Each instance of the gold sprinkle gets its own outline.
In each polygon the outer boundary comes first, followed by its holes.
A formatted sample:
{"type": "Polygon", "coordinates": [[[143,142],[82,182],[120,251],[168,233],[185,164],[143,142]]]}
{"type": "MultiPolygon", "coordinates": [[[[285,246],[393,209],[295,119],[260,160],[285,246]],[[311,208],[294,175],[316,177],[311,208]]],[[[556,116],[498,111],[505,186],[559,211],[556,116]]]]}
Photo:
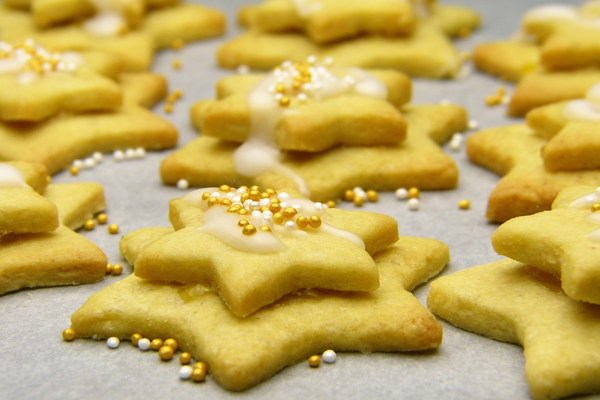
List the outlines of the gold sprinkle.
{"type": "Polygon", "coordinates": [[[249,194],[250,193],[246,192],[241,195],[241,202],[243,203],[247,200],[249,199],[249,194]]]}
{"type": "Polygon", "coordinates": [[[335,208],[337,204],[336,203],[334,200],[328,200],[326,203],[326,205],[330,208],[335,208]]]}
{"type": "Polygon", "coordinates": [[[241,208],[242,207],[238,204],[234,205],[232,205],[228,210],[229,213],[234,213],[238,212],[241,208]]]}
{"type": "Polygon", "coordinates": [[[249,213],[249,211],[243,208],[241,208],[238,213],[240,214],[238,215],[248,215],[249,213]]]}
{"type": "Polygon", "coordinates": [[[278,224],[282,224],[284,220],[283,214],[279,212],[275,212],[272,217],[274,222],[278,224]]]}
{"type": "Polygon", "coordinates": [[[468,38],[471,34],[472,33],[471,29],[470,29],[466,27],[461,27],[457,33],[457,37],[461,39],[463,39],[468,38]]]}
{"type": "Polygon", "coordinates": [[[101,213],[96,216],[96,222],[97,220],[98,224],[102,224],[102,225],[107,223],[108,219],[108,218],[107,214],[103,213],[101,213]]]}
{"type": "Polygon", "coordinates": [[[181,69],[182,65],[182,63],[180,59],[174,59],[172,62],[172,67],[175,69],[181,69]]]}
{"type": "Polygon", "coordinates": [[[296,223],[300,228],[304,228],[308,227],[309,223],[309,219],[305,216],[300,216],[296,219],[296,223]]]}
{"type": "Polygon", "coordinates": [[[255,234],[256,232],[257,231],[255,226],[251,224],[246,224],[248,225],[243,226],[242,231],[243,234],[249,236],[255,234]]]}
{"type": "Polygon", "coordinates": [[[123,270],[123,269],[122,265],[118,264],[114,264],[113,267],[112,271],[112,275],[117,276],[122,274],[123,270]]]}
{"type": "Polygon", "coordinates": [[[114,267],[112,264],[108,263],[105,270],[105,274],[109,275],[112,274],[114,267]]]}
{"type": "Polygon", "coordinates": [[[290,98],[285,96],[284,96],[279,99],[279,105],[283,107],[288,107],[290,104],[290,98]]]}
{"type": "Polygon", "coordinates": [[[172,93],[175,98],[178,99],[182,98],[183,96],[183,90],[179,88],[172,93]]]}
{"type": "Polygon", "coordinates": [[[195,363],[193,367],[194,369],[198,369],[202,370],[206,372],[208,371],[208,368],[206,363],[202,361],[199,361],[195,363]]]}
{"type": "Polygon", "coordinates": [[[179,50],[183,48],[185,44],[185,42],[184,40],[180,38],[175,38],[171,43],[171,48],[175,50],[179,50]]]}
{"type": "Polygon", "coordinates": [[[119,231],[119,226],[116,224],[110,224],[107,229],[109,234],[117,234],[119,231]]]}
{"type": "Polygon", "coordinates": [[[221,185],[219,188],[219,190],[225,192],[229,192],[231,188],[229,187],[231,186],[225,185],[221,185]]]}
{"type": "Polygon", "coordinates": [[[93,219],[89,219],[84,222],[84,229],[89,231],[94,229],[96,225],[95,221],[93,219]]]}
{"type": "Polygon", "coordinates": [[[206,370],[204,370],[199,368],[195,368],[192,370],[191,379],[195,382],[204,382],[206,377],[206,370]]]}
{"type": "Polygon", "coordinates": [[[416,198],[416,199],[420,198],[420,190],[416,187],[410,187],[408,191],[408,197],[412,199],[412,198],[416,198]]]}
{"type": "Polygon", "coordinates": [[[367,200],[371,202],[377,202],[378,200],[378,193],[374,190],[367,190],[366,192],[367,200]]]}
{"type": "Polygon", "coordinates": [[[270,232],[272,231],[270,227],[266,225],[264,225],[260,227],[260,230],[266,232],[270,232]]]}
{"type": "Polygon", "coordinates": [[[165,113],[169,113],[173,112],[173,108],[174,109],[172,104],[169,103],[164,105],[163,110],[165,113]]]}
{"type": "Polygon", "coordinates": [[[364,205],[365,199],[364,197],[360,196],[356,196],[353,200],[353,202],[355,206],[360,207],[364,205]]]}
{"type": "Polygon", "coordinates": [[[202,195],[202,200],[206,200],[212,195],[208,192],[203,192],[202,195]]]}
{"type": "Polygon", "coordinates": [[[344,200],[349,201],[353,201],[355,197],[355,194],[353,190],[349,189],[347,189],[346,191],[345,189],[343,196],[344,200]]]}
{"type": "Polygon", "coordinates": [[[260,187],[258,185],[254,185],[249,188],[248,189],[249,191],[254,190],[260,191],[260,187]]]}
{"type": "Polygon", "coordinates": [[[286,207],[283,211],[282,213],[284,218],[288,219],[292,219],[297,213],[297,211],[295,208],[291,207],[286,207]]]}
{"type": "Polygon", "coordinates": [[[268,188],[264,191],[271,196],[276,195],[277,193],[274,189],[270,188],[268,188]]]}
{"type": "Polygon", "coordinates": [[[275,88],[275,91],[278,93],[285,93],[286,90],[284,85],[282,84],[277,84],[275,88]]]}
{"type": "Polygon", "coordinates": [[[261,192],[257,189],[252,189],[248,192],[249,194],[249,199],[255,201],[257,201],[261,199],[261,192]]]}
{"type": "Polygon", "coordinates": [[[140,333],[133,333],[130,338],[132,345],[137,346],[139,342],[143,337],[140,333]]]}
{"type": "Polygon", "coordinates": [[[595,203],[591,206],[591,210],[592,212],[596,212],[600,211],[600,203],[595,203]]]}
{"type": "Polygon", "coordinates": [[[73,341],[75,338],[75,332],[73,329],[69,328],[62,331],[62,336],[63,340],[68,341],[73,341]]]}
{"type": "Polygon", "coordinates": [[[242,219],[238,221],[238,226],[243,227],[249,224],[249,220],[245,219],[242,219]]]}
{"type": "Polygon", "coordinates": [[[271,206],[270,204],[269,210],[274,213],[278,213],[281,211],[281,207],[280,203],[271,201],[271,206]]]}
{"type": "Polygon", "coordinates": [[[471,204],[470,200],[466,199],[463,199],[459,201],[458,204],[459,209],[463,210],[467,210],[470,209],[471,205],[471,204]]]}
{"type": "Polygon", "coordinates": [[[259,210],[261,211],[261,213],[266,211],[270,211],[269,207],[265,206],[261,206],[259,210]]]}
{"type": "Polygon", "coordinates": [[[188,352],[182,352],[179,356],[179,360],[182,365],[188,365],[191,361],[191,354],[188,352]]]}
{"type": "Polygon", "coordinates": [[[151,349],[157,351],[163,346],[163,340],[159,338],[156,338],[151,341],[150,346],[151,349]]]}
{"type": "Polygon", "coordinates": [[[81,169],[77,166],[73,165],[74,166],[71,166],[69,171],[72,176],[77,176],[79,174],[80,170],[81,169]]]}
{"type": "Polygon", "coordinates": [[[316,228],[320,227],[322,223],[322,222],[319,216],[314,215],[309,218],[309,223],[311,227],[316,228]]]}
{"type": "Polygon", "coordinates": [[[174,354],[174,350],[171,346],[167,345],[163,345],[158,351],[159,356],[162,361],[167,361],[171,360],[174,354]]]}
{"type": "Polygon", "coordinates": [[[268,198],[271,196],[269,194],[265,192],[261,192],[261,196],[260,194],[261,199],[268,198]]]}
{"type": "Polygon", "coordinates": [[[215,197],[209,197],[207,201],[207,204],[210,208],[210,206],[214,206],[218,204],[220,200],[215,197]]]}
{"type": "Polygon", "coordinates": [[[226,206],[230,206],[232,205],[232,201],[230,199],[226,198],[222,198],[221,200],[220,198],[220,204],[226,206]]]}
{"type": "Polygon", "coordinates": [[[320,366],[321,359],[320,358],[318,355],[313,355],[308,358],[308,363],[311,368],[316,368],[320,366]]]}

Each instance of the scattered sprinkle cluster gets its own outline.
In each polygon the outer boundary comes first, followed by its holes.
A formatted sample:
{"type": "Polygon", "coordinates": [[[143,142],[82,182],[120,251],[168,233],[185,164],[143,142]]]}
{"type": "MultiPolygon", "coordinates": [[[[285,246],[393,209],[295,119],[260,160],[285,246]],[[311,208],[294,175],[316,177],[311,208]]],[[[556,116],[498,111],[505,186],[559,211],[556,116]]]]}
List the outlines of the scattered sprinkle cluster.
{"type": "Polygon", "coordinates": [[[420,190],[416,187],[412,187],[408,189],[404,188],[398,188],[395,192],[395,197],[399,200],[408,200],[407,202],[409,210],[416,211],[420,209],[420,190]]]}
{"type": "Polygon", "coordinates": [[[329,364],[335,363],[337,359],[337,353],[333,350],[329,349],[324,351],[321,356],[315,355],[310,356],[307,360],[308,364],[311,368],[318,368],[322,361],[329,364]]]}
{"type": "MultiPolygon", "coordinates": [[[[322,223],[321,219],[318,215],[306,213],[302,205],[294,203],[290,195],[284,192],[277,193],[274,189],[268,188],[263,191],[257,186],[235,188],[222,184],[216,192],[203,192],[201,198],[208,208],[219,206],[227,208],[227,212],[241,216],[238,225],[244,235],[252,236],[259,231],[270,232],[277,227],[281,227],[287,231],[315,229],[319,228],[322,223]]],[[[318,202],[314,204],[315,211],[319,212],[327,208],[327,205],[318,202]]]]}
{"type": "MultiPolygon", "coordinates": [[[[86,169],[92,169],[103,161],[105,156],[100,152],[94,152],[91,156],[84,159],[78,159],[74,160],[70,168],[70,174],[74,176],[78,175],[81,170],[86,169]]],[[[141,147],[136,148],[132,148],[124,150],[118,150],[114,151],[112,156],[114,161],[120,162],[121,161],[135,159],[143,159],[146,155],[146,150],[141,147]]]]}
{"type": "Polygon", "coordinates": [[[163,108],[164,112],[169,113],[173,112],[175,103],[180,99],[182,98],[183,94],[183,90],[181,89],[177,89],[170,94],[169,94],[167,98],[166,103],[163,108]]]}
{"type": "Polygon", "coordinates": [[[506,104],[508,103],[510,99],[508,94],[506,88],[502,87],[499,87],[496,92],[492,95],[490,95],[486,96],[485,101],[486,105],[491,107],[492,106],[496,106],[502,104],[506,104]]]}
{"type": "Polygon", "coordinates": [[[78,63],[73,60],[69,60],[61,53],[49,50],[36,43],[31,39],[27,39],[21,43],[13,45],[0,40],[0,60],[8,62],[14,62],[18,72],[32,72],[41,75],[51,72],[71,72],[77,69],[78,63]]]}
{"type": "Polygon", "coordinates": [[[370,189],[366,191],[360,187],[354,187],[356,188],[344,190],[343,199],[347,201],[352,202],[357,206],[360,207],[364,205],[365,201],[373,202],[377,202],[379,198],[378,192],[374,190],[370,189]]]}
{"type": "MultiPolygon", "coordinates": [[[[95,219],[91,218],[85,221],[83,226],[85,230],[91,231],[95,228],[97,224],[100,225],[105,225],[108,221],[108,216],[104,213],[99,213],[95,219]]],[[[107,228],[108,233],[113,234],[117,234],[119,231],[119,226],[116,224],[109,224],[107,228]]]]}
{"type": "Polygon", "coordinates": [[[106,275],[110,275],[117,276],[121,275],[123,271],[123,269],[122,265],[118,264],[112,264],[108,263],[106,269],[106,275]]]}

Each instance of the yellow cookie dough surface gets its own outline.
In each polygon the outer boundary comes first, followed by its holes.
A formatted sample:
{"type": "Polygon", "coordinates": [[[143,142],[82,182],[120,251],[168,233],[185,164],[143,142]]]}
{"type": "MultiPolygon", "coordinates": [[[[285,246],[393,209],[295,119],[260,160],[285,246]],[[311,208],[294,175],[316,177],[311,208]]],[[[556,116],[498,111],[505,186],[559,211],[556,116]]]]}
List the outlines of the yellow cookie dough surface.
{"type": "Polygon", "coordinates": [[[532,397],[536,399],[549,399],[596,392],[600,391],[600,383],[597,378],[600,373],[600,310],[598,306],[575,301],[566,296],[552,278],[520,263],[509,259],[471,268],[437,279],[432,283],[428,298],[428,306],[436,315],[461,328],[498,340],[518,343],[523,346],[525,361],[525,373],[532,397]]]}
{"type": "Polygon", "coordinates": [[[110,286],[92,297],[72,316],[72,326],[79,337],[114,337],[128,338],[133,332],[139,332],[148,337],[175,337],[181,347],[207,363],[213,379],[226,389],[237,391],[247,389],[268,378],[282,368],[329,347],[339,350],[368,352],[379,351],[410,351],[436,348],[441,342],[441,328],[430,313],[408,292],[414,285],[439,271],[448,260],[447,247],[436,240],[402,237],[395,246],[376,258],[381,276],[381,287],[373,293],[345,293],[315,290],[291,295],[245,319],[233,316],[214,293],[202,285],[173,285],[149,282],[133,276],[110,286]]]}

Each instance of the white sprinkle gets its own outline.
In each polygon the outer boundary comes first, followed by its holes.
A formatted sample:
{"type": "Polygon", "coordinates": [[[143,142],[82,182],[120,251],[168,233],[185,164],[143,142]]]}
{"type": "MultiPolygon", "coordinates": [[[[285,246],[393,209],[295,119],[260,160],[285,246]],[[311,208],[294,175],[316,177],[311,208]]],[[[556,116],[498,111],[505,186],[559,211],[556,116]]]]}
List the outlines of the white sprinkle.
{"type": "Polygon", "coordinates": [[[96,162],[93,158],[89,157],[83,160],[83,167],[88,169],[92,168],[96,166],[96,162]]]}
{"type": "Polygon", "coordinates": [[[408,197],[408,190],[405,188],[398,188],[395,192],[395,197],[400,200],[406,200],[408,197]]]}
{"type": "Polygon", "coordinates": [[[289,69],[288,68],[292,67],[292,62],[288,60],[289,61],[285,61],[282,63],[282,67],[285,69],[289,69]]]}
{"type": "Polygon", "coordinates": [[[106,343],[108,348],[113,349],[119,348],[120,342],[119,338],[115,337],[111,337],[109,338],[108,338],[106,343]]]}
{"type": "Polygon", "coordinates": [[[444,105],[445,106],[450,104],[450,101],[449,100],[444,98],[445,99],[442,99],[439,103],[440,105],[444,105]]]}
{"type": "Polygon", "coordinates": [[[414,211],[416,211],[420,209],[420,203],[419,199],[415,198],[412,198],[408,200],[408,206],[409,210],[414,211]]]}
{"type": "Polygon", "coordinates": [[[100,152],[95,152],[92,154],[92,158],[97,162],[100,163],[103,159],[103,154],[100,152]]]}
{"type": "Polygon", "coordinates": [[[182,380],[189,380],[192,374],[193,370],[193,368],[192,367],[188,365],[183,365],[185,366],[180,367],[179,372],[179,378],[182,380]]]}
{"type": "Polygon", "coordinates": [[[189,182],[185,179],[179,179],[177,182],[176,187],[181,190],[184,190],[189,188],[189,182]]]}
{"type": "Polygon", "coordinates": [[[473,71],[472,65],[468,64],[463,64],[460,69],[456,76],[457,79],[460,80],[464,79],[472,75],[473,71]]]}
{"type": "Polygon", "coordinates": [[[245,188],[241,187],[237,189],[236,188],[236,192],[242,194],[246,192],[248,190],[245,188]]]}
{"type": "Polygon", "coordinates": [[[510,102],[511,99],[509,95],[507,94],[503,96],[501,100],[501,104],[506,105],[510,102]]]}
{"type": "Polygon", "coordinates": [[[316,61],[316,56],[312,55],[307,57],[307,62],[311,64],[314,64],[316,61]]]}
{"type": "Polygon", "coordinates": [[[263,219],[264,218],[272,218],[273,214],[272,211],[268,210],[266,210],[262,212],[263,219]]]}
{"type": "Polygon", "coordinates": [[[220,192],[216,191],[212,193],[211,193],[210,197],[220,198],[222,196],[220,192]]]}
{"type": "Polygon", "coordinates": [[[322,204],[324,203],[319,202],[315,202],[314,205],[315,209],[320,210],[322,210],[324,205],[322,204]]]}
{"type": "Polygon", "coordinates": [[[478,121],[474,120],[470,120],[468,124],[468,128],[471,130],[478,129],[479,125],[478,121]]]}
{"type": "Polygon", "coordinates": [[[252,217],[257,219],[262,218],[262,212],[258,210],[253,210],[255,211],[252,211],[251,215],[252,217]]]}
{"type": "Polygon", "coordinates": [[[141,159],[145,157],[146,155],[146,151],[144,148],[140,147],[139,147],[134,150],[135,155],[134,153],[135,158],[141,159]]]}
{"type": "Polygon", "coordinates": [[[284,227],[287,231],[291,231],[295,230],[296,226],[295,222],[291,221],[287,221],[284,225],[284,227]]]}
{"type": "Polygon", "coordinates": [[[116,161],[121,161],[125,159],[125,155],[123,151],[121,150],[117,150],[113,152],[113,159],[116,161]]]}
{"type": "Polygon", "coordinates": [[[125,154],[125,158],[128,159],[133,159],[135,156],[135,150],[131,148],[130,149],[126,149],[125,154]]]}
{"type": "Polygon", "coordinates": [[[288,203],[284,201],[285,202],[280,202],[280,206],[282,210],[283,209],[287,207],[288,207],[288,203]]]}
{"type": "Polygon", "coordinates": [[[366,192],[360,187],[355,187],[353,190],[355,197],[362,197],[363,199],[366,198],[366,192]]]}
{"type": "Polygon", "coordinates": [[[229,199],[233,201],[233,199],[237,196],[235,196],[234,192],[227,192],[225,196],[229,199]]]}
{"type": "Polygon", "coordinates": [[[243,202],[243,206],[245,209],[249,209],[251,205],[252,201],[253,200],[248,199],[243,202]]]}
{"type": "Polygon", "coordinates": [[[325,65],[329,65],[333,64],[333,60],[334,61],[332,57],[326,57],[323,61],[323,62],[325,65]]]}
{"type": "Polygon", "coordinates": [[[261,198],[259,202],[261,207],[266,207],[270,205],[270,203],[271,203],[269,198],[261,198]]]}
{"type": "Polygon", "coordinates": [[[73,161],[72,165],[75,167],[82,168],[83,166],[83,162],[81,160],[77,159],[73,161]]]}
{"type": "Polygon", "coordinates": [[[250,69],[247,65],[243,64],[239,66],[238,65],[237,72],[240,74],[248,74],[250,70],[250,69]]]}
{"type": "Polygon", "coordinates": [[[328,363],[335,363],[337,358],[337,355],[335,351],[333,350],[327,350],[322,353],[322,358],[323,362],[328,363]]]}
{"type": "Polygon", "coordinates": [[[460,151],[463,140],[463,135],[459,133],[455,133],[452,137],[451,140],[449,144],[449,148],[453,151],[460,151]]]}
{"type": "Polygon", "coordinates": [[[232,200],[235,203],[240,203],[241,205],[241,196],[237,195],[235,195],[232,200]]]}
{"type": "Polygon", "coordinates": [[[250,207],[254,209],[259,208],[260,208],[260,203],[257,201],[251,201],[250,206],[250,207]]]}
{"type": "Polygon", "coordinates": [[[293,206],[292,204],[292,208],[297,209],[295,210],[299,213],[302,212],[303,208],[302,205],[298,204],[294,204],[293,206]]]}
{"type": "Polygon", "coordinates": [[[146,338],[143,338],[138,341],[138,348],[143,351],[146,351],[150,349],[150,344],[151,344],[150,340],[146,338]]]}
{"type": "Polygon", "coordinates": [[[301,102],[305,102],[308,98],[308,96],[304,93],[300,93],[295,97],[301,102]]]}

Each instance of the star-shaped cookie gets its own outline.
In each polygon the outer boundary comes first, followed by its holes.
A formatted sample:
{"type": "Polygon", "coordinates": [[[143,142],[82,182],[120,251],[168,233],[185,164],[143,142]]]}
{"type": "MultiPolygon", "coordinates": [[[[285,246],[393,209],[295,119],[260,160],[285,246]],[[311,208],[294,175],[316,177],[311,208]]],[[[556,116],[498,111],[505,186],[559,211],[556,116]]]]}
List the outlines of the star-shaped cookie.
{"type": "Polygon", "coordinates": [[[397,222],[392,218],[382,214],[323,209],[309,201],[280,194],[262,198],[271,216],[263,217],[257,206],[245,205],[237,210],[246,210],[243,215],[229,209],[236,200],[227,193],[252,194],[252,188],[245,192],[214,189],[200,189],[172,202],[169,216],[177,231],[151,243],[142,249],[135,262],[135,275],[141,278],[154,281],[186,283],[203,283],[215,289],[234,315],[245,316],[293,291],[308,288],[320,288],[350,291],[372,291],[378,287],[378,272],[370,254],[386,248],[397,240],[397,222]],[[225,205],[208,206],[211,198],[230,199],[225,205]],[[300,218],[314,218],[319,218],[318,225],[302,225],[300,218]],[[254,232],[247,232],[241,221],[254,228],[254,232]],[[282,204],[278,209],[271,204],[282,204]]]}
{"type": "Polygon", "coordinates": [[[600,91],[600,84],[589,89],[586,99],[580,99],[558,103],[534,109],[527,114],[527,124],[549,140],[542,152],[545,168],[554,171],[573,171],[600,168],[600,160],[598,156],[600,149],[600,99],[595,98],[600,91]]]}
{"type": "Polygon", "coordinates": [[[563,293],[555,279],[533,267],[526,266],[516,261],[506,259],[501,261],[466,269],[438,279],[431,283],[427,304],[435,314],[461,328],[484,335],[497,340],[518,343],[523,346],[525,359],[525,374],[533,399],[561,398],[573,395],[600,392],[600,307],[573,300],[563,293]]]}
{"type": "Polygon", "coordinates": [[[125,148],[140,147],[148,149],[161,149],[175,146],[177,139],[177,132],[171,123],[142,107],[151,105],[166,93],[166,84],[164,78],[155,74],[139,74],[125,75],[122,79],[124,105],[114,112],[79,114],[62,114],[41,122],[26,125],[6,123],[0,123],[0,160],[20,160],[44,163],[52,174],[68,166],[73,160],[88,156],[94,152],[106,152],[125,148]]]}
{"type": "MultiPolygon", "coordinates": [[[[175,285],[143,280],[133,275],[104,289],[90,298],[72,317],[72,327],[79,337],[107,337],[114,336],[126,338],[137,331],[147,337],[174,337],[185,351],[189,351],[195,359],[205,361],[213,378],[226,389],[238,391],[247,389],[267,379],[282,368],[328,348],[347,351],[410,351],[436,348],[441,343],[441,328],[426,308],[422,306],[408,290],[435,274],[448,262],[448,248],[437,240],[405,237],[401,237],[397,244],[375,256],[380,273],[381,287],[373,292],[339,292],[324,290],[311,290],[290,295],[244,319],[233,316],[217,296],[208,288],[202,285],[175,285]]],[[[147,240],[152,237],[147,230],[142,232],[147,240]]],[[[157,235],[162,236],[165,231],[159,228],[157,235]]]]}
{"type": "Polygon", "coordinates": [[[40,233],[8,234],[0,237],[0,257],[3,261],[0,266],[0,294],[25,288],[86,283],[94,282],[102,279],[105,274],[107,259],[103,252],[95,244],[72,230],[80,227],[84,220],[105,208],[102,186],[94,183],[51,184],[45,191],[45,197],[58,207],[60,225],[56,230],[40,233]]]}
{"type": "Polygon", "coordinates": [[[562,190],[554,202],[552,210],[513,219],[501,225],[491,238],[496,251],[500,254],[536,267],[559,278],[566,295],[576,300],[600,304],[600,264],[598,263],[599,241],[592,236],[600,227],[598,217],[592,210],[593,202],[600,203],[600,199],[595,193],[596,187],[574,186],[562,190]]]}
{"type": "Polygon", "coordinates": [[[597,185],[600,181],[600,170],[570,171],[551,172],[544,167],[541,153],[543,146],[548,142],[525,125],[513,125],[488,129],[471,135],[467,141],[467,151],[469,159],[474,163],[489,169],[503,177],[489,196],[486,216],[490,221],[503,222],[518,216],[527,215],[550,209],[552,202],[560,191],[566,187],[574,185],[597,185]]]}
{"type": "Polygon", "coordinates": [[[39,121],[61,112],[88,112],[117,109],[121,104],[122,98],[121,90],[117,83],[95,71],[82,55],[76,53],[52,52],[32,41],[12,44],[1,42],[2,54],[0,61],[6,70],[0,75],[0,119],[4,121],[39,121]]]}
{"type": "Polygon", "coordinates": [[[363,37],[323,46],[316,45],[304,36],[295,33],[273,34],[248,31],[221,46],[217,54],[219,65],[226,68],[236,68],[243,64],[255,69],[269,70],[286,61],[301,62],[313,55],[322,60],[330,57],[335,66],[348,66],[375,69],[394,69],[412,76],[432,78],[446,78],[454,76],[459,72],[461,65],[459,53],[445,35],[437,28],[431,24],[421,23],[415,29],[412,36],[393,38],[374,36],[363,37]]]}
{"type": "Polygon", "coordinates": [[[52,202],[40,194],[44,191],[46,184],[38,186],[39,193],[32,188],[31,184],[48,178],[47,170],[43,165],[17,162],[0,163],[0,211],[0,236],[9,233],[31,233],[52,231],[58,227],[58,210],[52,202]]]}
{"type": "Polygon", "coordinates": [[[533,43],[527,41],[511,40],[501,40],[499,41],[487,42],[477,45],[473,52],[473,62],[477,68],[487,73],[511,82],[516,82],[528,74],[539,71],[540,65],[540,48],[533,43]]]}
{"type": "MultiPolygon", "coordinates": [[[[398,144],[406,137],[406,122],[399,109],[411,99],[411,80],[400,72],[390,71],[361,71],[342,68],[332,70],[319,79],[312,77],[313,81],[324,87],[333,75],[339,85],[348,80],[355,82],[353,91],[350,83],[346,90],[333,97],[327,97],[326,93],[329,88],[324,88],[323,99],[318,91],[312,96],[307,96],[305,92],[293,88],[291,82],[286,89],[284,82],[280,84],[290,100],[276,126],[272,137],[278,149],[316,152],[325,150],[339,144],[359,146],[364,145],[398,144]],[[372,93],[374,89],[360,91],[360,86],[377,85],[376,89],[382,91],[381,95],[372,93]]],[[[190,111],[192,123],[206,136],[216,137],[222,140],[239,143],[247,140],[252,134],[252,126],[256,123],[254,113],[260,112],[259,104],[250,98],[267,85],[265,81],[271,79],[275,83],[277,72],[267,75],[258,74],[250,75],[234,75],[220,80],[217,84],[218,100],[203,100],[194,104],[190,111]]]]}
{"type": "Polygon", "coordinates": [[[163,182],[173,185],[180,179],[185,179],[193,186],[217,186],[224,182],[232,185],[255,184],[267,187],[287,187],[299,189],[304,183],[313,201],[324,201],[339,198],[345,189],[358,186],[382,190],[394,190],[400,187],[418,187],[422,189],[449,189],[456,186],[458,179],[458,170],[451,158],[441,151],[438,145],[446,140],[454,133],[464,131],[467,124],[466,112],[460,107],[452,105],[431,105],[427,106],[407,106],[402,109],[408,123],[408,134],[404,141],[394,146],[341,146],[322,153],[288,152],[283,154],[281,164],[290,169],[301,178],[302,182],[281,171],[268,171],[252,178],[246,177],[236,171],[232,157],[238,145],[201,136],[163,160],[160,171],[163,182]],[[199,164],[198,159],[204,160],[199,164]]]}

